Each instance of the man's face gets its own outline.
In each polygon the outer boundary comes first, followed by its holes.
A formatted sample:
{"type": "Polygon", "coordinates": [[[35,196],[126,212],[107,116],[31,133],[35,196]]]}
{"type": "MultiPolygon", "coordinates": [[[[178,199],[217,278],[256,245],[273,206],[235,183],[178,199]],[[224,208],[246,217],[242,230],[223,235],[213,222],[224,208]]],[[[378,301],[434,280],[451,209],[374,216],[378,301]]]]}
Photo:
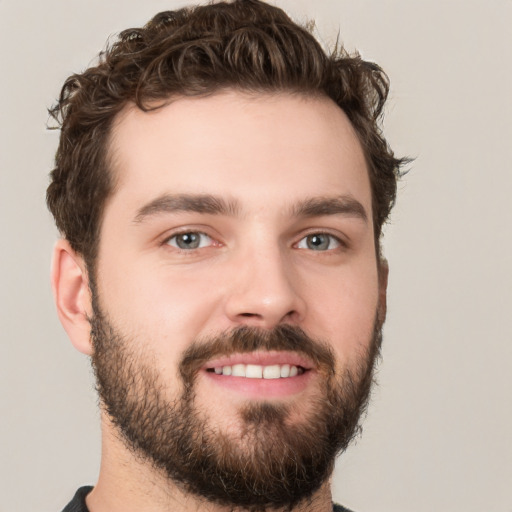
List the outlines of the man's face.
{"type": "Polygon", "coordinates": [[[187,412],[211,439],[223,439],[223,448],[243,459],[257,442],[263,447],[266,438],[250,426],[263,424],[277,446],[286,442],[286,432],[302,431],[313,437],[344,400],[357,410],[365,395],[342,388],[357,388],[362,380],[368,381],[373,348],[382,319],[384,293],[379,281],[373,230],[370,185],[362,149],[346,116],[331,100],[282,94],[249,96],[232,92],[199,99],[178,99],[163,108],[149,113],[127,107],[114,126],[110,153],[117,186],[105,209],[95,277],[97,295],[96,344],[117,344],[117,350],[101,349],[98,354],[117,359],[118,372],[108,375],[108,367],[95,360],[118,394],[124,385],[128,403],[148,403],[159,411],[144,428],[150,431],[157,416],[187,412]],[[236,334],[249,333],[245,346],[236,334]],[[278,333],[270,339],[265,333],[278,333]]]}

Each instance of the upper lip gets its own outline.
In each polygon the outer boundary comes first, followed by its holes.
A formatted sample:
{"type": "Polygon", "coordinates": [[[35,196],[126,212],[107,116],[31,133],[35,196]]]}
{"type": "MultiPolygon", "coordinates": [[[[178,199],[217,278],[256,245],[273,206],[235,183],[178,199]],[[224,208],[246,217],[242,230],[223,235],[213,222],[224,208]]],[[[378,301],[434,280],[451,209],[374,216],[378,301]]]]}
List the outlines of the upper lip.
{"type": "Polygon", "coordinates": [[[280,365],[288,364],[292,366],[299,366],[307,370],[311,370],[314,366],[312,362],[305,356],[295,352],[281,351],[255,351],[257,352],[240,353],[236,353],[226,356],[222,356],[208,361],[203,365],[203,369],[216,368],[226,366],[231,366],[237,364],[250,364],[263,366],[280,365]]]}

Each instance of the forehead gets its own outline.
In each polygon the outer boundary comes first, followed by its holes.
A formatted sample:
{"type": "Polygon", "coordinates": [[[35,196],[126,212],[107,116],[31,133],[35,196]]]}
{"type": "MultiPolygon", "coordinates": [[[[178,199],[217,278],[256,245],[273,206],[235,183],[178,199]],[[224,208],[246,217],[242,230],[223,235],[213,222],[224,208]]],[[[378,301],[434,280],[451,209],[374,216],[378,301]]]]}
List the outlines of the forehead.
{"type": "Polygon", "coordinates": [[[117,186],[110,203],[122,202],[125,208],[136,208],[151,199],[166,193],[200,193],[232,196],[243,203],[264,203],[292,201],[296,196],[315,196],[337,193],[353,196],[367,207],[371,216],[371,196],[366,161],[355,131],[343,111],[331,100],[325,97],[309,97],[292,94],[251,94],[229,91],[207,97],[197,98],[179,98],[154,111],[144,112],[130,104],[118,117],[113,128],[110,147],[110,156],[117,186]]]}

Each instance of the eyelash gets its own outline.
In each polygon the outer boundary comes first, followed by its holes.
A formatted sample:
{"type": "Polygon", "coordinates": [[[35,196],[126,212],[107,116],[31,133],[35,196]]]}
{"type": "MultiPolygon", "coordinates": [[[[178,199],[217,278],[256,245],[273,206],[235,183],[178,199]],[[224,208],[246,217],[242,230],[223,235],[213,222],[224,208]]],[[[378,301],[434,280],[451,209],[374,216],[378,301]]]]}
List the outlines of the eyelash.
{"type": "Polygon", "coordinates": [[[308,249],[314,252],[330,252],[342,248],[347,248],[347,244],[339,237],[327,232],[319,231],[313,231],[303,236],[295,246],[299,249],[308,249]],[[300,247],[299,244],[303,243],[307,244],[310,237],[328,237],[328,247],[324,250],[320,250],[316,251],[310,247],[300,247]],[[336,245],[336,247],[329,247],[334,242],[336,245]]]}
{"type": "MultiPolygon", "coordinates": [[[[190,254],[199,249],[203,249],[217,244],[220,245],[215,239],[206,233],[199,230],[187,229],[171,235],[164,239],[161,244],[162,246],[167,245],[180,252],[190,254]],[[187,248],[179,247],[178,242],[174,244],[170,241],[184,235],[199,235],[200,239],[199,240],[198,247],[187,248]],[[201,246],[203,237],[207,237],[210,242],[205,246],[201,246]]],[[[346,242],[338,236],[322,231],[312,231],[302,236],[300,240],[293,245],[293,247],[302,250],[309,250],[312,252],[318,252],[331,253],[337,249],[343,249],[348,247],[346,242]],[[300,244],[308,244],[308,237],[328,237],[328,246],[324,249],[316,250],[310,246],[300,247],[300,244]],[[334,241],[335,247],[330,247],[334,241]]]]}
{"type": "Polygon", "coordinates": [[[185,253],[189,253],[199,249],[206,248],[199,246],[200,247],[184,248],[180,247],[176,241],[176,245],[172,244],[171,241],[181,236],[190,235],[199,235],[200,239],[198,244],[201,244],[201,238],[206,237],[211,241],[206,247],[216,244],[214,238],[202,231],[189,229],[171,235],[163,240],[162,245],[168,245],[181,252],[185,253]]]}

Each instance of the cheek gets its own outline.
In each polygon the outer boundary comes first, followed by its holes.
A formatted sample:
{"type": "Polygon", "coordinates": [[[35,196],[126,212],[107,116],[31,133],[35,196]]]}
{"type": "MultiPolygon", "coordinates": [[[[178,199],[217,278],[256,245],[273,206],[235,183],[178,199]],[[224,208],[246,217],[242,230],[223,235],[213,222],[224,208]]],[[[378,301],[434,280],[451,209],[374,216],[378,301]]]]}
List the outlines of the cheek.
{"type": "Polygon", "coordinates": [[[329,343],[341,361],[348,361],[357,357],[360,351],[368,347],[373,337],[379,294],[377,271],[373,265],[368,265],[363,272],[342,271],[330,275],[328,280],[323,283],[317,280],[315,284],[310,283],[309,320],[310,324],[305,328],[312,333],[317,334],[329,343]]]}
{"type": "Polygon", "coordinates": [[[104,265],[99,276],[103,276],[98,284],[103,309],[107,311],[112,322],[125,332],[131,332],[158,356],[166,356],[160,362],[170,366],[178,362],[180,354],[187,348],[192,341],[202,334],[215,312],[218,304],[218,287],[197,275],[174,269],[164,268],[161,264],[131,265],[126,260],[124,265],[104,265]]]}

